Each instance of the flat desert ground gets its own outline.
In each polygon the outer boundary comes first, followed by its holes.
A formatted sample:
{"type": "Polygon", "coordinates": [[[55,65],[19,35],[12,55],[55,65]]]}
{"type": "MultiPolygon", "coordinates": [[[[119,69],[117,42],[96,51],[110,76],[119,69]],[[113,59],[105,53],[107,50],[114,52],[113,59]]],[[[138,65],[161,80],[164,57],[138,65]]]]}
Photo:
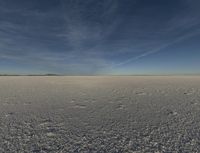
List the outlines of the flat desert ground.
{"type": "Polygon", "coordinates": [[[107,153],[163,153],[187,153],[200,152],[200,77],[190,76],[89,76],[80,77],[66,76],[0,76],[0,152],[5,153],[23,152],[60,153],[107,153]]]}

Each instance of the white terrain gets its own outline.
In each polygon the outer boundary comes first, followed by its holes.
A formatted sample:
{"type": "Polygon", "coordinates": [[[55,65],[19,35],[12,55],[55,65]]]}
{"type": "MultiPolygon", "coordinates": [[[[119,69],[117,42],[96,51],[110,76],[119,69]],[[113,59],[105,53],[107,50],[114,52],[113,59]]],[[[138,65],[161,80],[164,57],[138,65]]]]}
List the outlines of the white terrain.
{"type": "Polygon", "coordinates": [[[102,76],[80,77],[52,76],[48,77],[42,76],[0,76],[0,152],[5,153],[29,153],[33,152],[38,153],[107,153],[186,153],[200,152],[200,77],[186,76],[102,76]]]}

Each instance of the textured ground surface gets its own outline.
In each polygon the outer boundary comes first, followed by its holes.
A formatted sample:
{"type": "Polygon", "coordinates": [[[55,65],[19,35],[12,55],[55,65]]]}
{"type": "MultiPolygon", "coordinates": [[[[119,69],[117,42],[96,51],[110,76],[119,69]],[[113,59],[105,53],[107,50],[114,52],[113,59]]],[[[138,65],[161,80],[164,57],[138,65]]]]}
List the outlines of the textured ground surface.
{"type": "Polygon", "coordinates": [[[183,153],[200,152],[200,77],[152,77],[148,76],[144,77],[48,77],[21,77],[0,77],[0,152],[6,152],[10,153],[15,152],[64,152],[92,152],[107,152],[111,153],[124,152],[133,152],[137,153],[150,152],[183,153]]]}

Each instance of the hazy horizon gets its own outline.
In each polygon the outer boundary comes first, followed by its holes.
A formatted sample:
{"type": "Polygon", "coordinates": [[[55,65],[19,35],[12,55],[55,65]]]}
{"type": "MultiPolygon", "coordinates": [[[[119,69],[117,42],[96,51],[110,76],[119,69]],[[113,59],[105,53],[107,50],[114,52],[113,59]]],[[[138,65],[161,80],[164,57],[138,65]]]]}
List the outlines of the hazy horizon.
{"type": "Polygon", "coordinates": [[[176,73],[178,74],[173,73],[175,74],[160,74],[156,73],[150,74],[102,74],[86,75],[76,75],[70,74],[72,75],[66,74],[55,74],[57,73],[53,74],[44,73],[38,74],[40,73],[36,74],[38,73],[30,74],[24,74],[20,73],[18,74],[14,74],[12,73],[8,74],[2,73],[4,74],[0,74],[0,76],[84,76],[82,77],[87,76],[92,76],[90,77],[95,76],[200,76],[200,73],[190,73],[184,74],[178,73],[180,74],[176,73]]]}

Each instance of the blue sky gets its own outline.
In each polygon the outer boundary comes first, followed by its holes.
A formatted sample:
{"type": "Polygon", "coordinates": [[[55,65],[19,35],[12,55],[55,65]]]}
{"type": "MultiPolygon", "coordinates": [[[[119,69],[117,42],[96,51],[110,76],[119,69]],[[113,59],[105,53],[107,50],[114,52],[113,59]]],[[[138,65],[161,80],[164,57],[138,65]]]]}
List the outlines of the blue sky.
{"type": "Polygon", "coordinates": [[[0,73],[17,74],[37,74],[54,73],[70,75],[101,75],[114,74],[118,75],[145,74],[200,74],[200,56],[200,0],[0,0],[0,73]]]}

